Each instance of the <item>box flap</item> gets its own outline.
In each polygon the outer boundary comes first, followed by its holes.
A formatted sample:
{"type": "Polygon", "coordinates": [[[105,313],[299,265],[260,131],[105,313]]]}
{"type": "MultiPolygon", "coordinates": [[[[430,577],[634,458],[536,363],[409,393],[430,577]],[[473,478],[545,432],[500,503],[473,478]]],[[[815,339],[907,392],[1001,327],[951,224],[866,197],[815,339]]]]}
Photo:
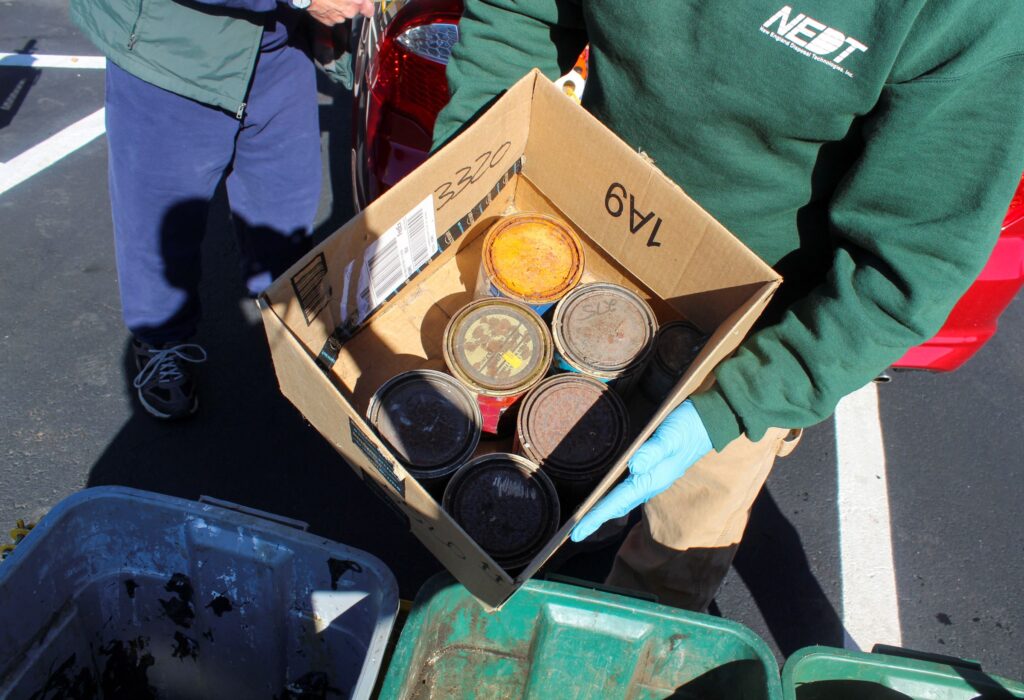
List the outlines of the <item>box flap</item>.
{"type": "Polygon", "coordinates": [[[642,155],[632,150],[602,123],[568,99],[543,76],[538,76],[523,172],[594,241],[658,295],[674,304],[685,317],[705,328],[718,326],[722,309],[733,309],[761,283],[779,281],[779,275],[746,247],[642,155]]]}

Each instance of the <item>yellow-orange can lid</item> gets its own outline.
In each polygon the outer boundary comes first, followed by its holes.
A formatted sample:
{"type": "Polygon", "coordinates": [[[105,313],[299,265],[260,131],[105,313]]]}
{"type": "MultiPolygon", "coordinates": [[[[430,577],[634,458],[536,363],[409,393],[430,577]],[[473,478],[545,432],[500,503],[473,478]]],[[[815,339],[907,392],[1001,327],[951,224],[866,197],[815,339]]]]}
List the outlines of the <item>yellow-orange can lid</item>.
{"type": "Polygon", "coordinates": [[[503,218],[489,230],[483,245],[483,263],[491,282],[502,295],[531,304],[540,304],[557,301],[577,285],[582,275],[584,266],[584,251],[578,235],[563,221],[543,214],[529,213],[503,218]]]}

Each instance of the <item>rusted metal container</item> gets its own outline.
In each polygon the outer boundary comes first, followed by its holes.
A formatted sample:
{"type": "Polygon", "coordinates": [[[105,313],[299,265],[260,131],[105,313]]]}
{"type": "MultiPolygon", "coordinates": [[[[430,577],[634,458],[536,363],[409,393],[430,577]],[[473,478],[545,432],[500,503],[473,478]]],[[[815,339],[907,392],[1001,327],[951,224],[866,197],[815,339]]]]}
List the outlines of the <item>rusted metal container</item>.
{"type": "Polygon", "coordinates": [[[675,321],[664,325],[658,331],[653,352],[640,384],[641,391],[650,400],[659,403],[666,397],[700,352],[709,337],[691,323],[684,321],[675,321]]]}
{"type": "Polygon", "coordinates": [[[432,370],[414,370],[397,375],[381,386],[371,399],[367,412],[368,421],[382,440],[389,446],[412,476],[429,488],[442,489],[447,478],[471,458],[479,442],[482,419],[478,403],[472,393],[458,381],[445,373],[432,370]]]}
{"type": "Polygon", "coordinates": [[[497,453],[479,457],[466,464],[455,473],[444,492],[443,508],[482,549],[507,571],[513,571],[527,565],[556,532],[560,522],[559,500],[554,485],[537,465],[518,455],[497,453]]]}
{"type": "Polygon", "coordinates": [[[581,374],[571,373],[548,377],[525,397],[517,418],[516,451],[537,464],[550,476],[562,498],[563,505],[574,505],[589,494],[624,450],[629,433],[629,419],[627,409],[621,398],[604,383],[581,374]]]}
{"type": "Polygon", "coordinates": [[[531,213],[503,218],[493,225],[486,235],[483,245],[481,266],[475,296],[506,297],[529,305],[539,314],[543,314],[555,303],[579,283],[584,267],[584,252],[580,238],[563,220],[541,214],[531,213]]]}
{"type": "Polygon", "coordinates": [[[615,284],[600,282],[577,287],[556,305],[552,325],[556,367],[565,371],[582,373],[609,384],[623,395],[627,395],[639,379],[651,353],[658,325],[655,315],[648,304],[634,292],[615,284]]]}
{"type": "Polygon", "coordinates": [[[509,435],[514,428],[516,404],[525,393],[543,379],[552,364],[553,347],[550,332],[538,314],[527,305],[506,299],[484,298],[470,303],[453,316],[445,329],[444,355],[449,371],[476,395],[481,410],[483,433],[491,435],[509,435]]]}

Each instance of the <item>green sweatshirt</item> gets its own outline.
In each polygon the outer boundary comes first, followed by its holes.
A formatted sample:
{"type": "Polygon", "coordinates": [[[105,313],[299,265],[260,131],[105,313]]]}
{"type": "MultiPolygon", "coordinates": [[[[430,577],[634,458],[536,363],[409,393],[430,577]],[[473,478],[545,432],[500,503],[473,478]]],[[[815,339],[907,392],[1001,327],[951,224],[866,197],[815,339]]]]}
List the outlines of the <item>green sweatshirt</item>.
{"type": "Polygon", "coordinates": [[[715,388],[692,398],[718,450],[743,433],[756,440],[770,427],[801,428],[826,419],[843,396],[861,387],[912,347],[932,336],[987,260],[1024,162],[1024,5],[1020,0],[872,0],[846,3],[829,0],[673,0],[468,0],[447,74],[453,96],[434,128],[437,143],[443,142],[497,94],[536,65],[551,79],[569,70],[584,45],[590,42],[590,73],[582,104],[628,143],[652,156],[658,167],[786,279],[758,329],[717,370],[715,388]]]}

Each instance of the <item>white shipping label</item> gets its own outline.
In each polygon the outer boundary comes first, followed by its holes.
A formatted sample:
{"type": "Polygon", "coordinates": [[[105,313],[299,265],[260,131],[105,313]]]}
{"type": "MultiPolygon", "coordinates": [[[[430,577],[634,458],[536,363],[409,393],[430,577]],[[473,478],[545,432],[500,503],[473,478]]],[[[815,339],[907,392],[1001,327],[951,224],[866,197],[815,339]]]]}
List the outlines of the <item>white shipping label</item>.
{"type": "Polygon", "coordinates": [[[357,306],[360,323],[435,255],[438,250],[432,193],[370,245],[365,252],[359,282],[357,306]]]}

